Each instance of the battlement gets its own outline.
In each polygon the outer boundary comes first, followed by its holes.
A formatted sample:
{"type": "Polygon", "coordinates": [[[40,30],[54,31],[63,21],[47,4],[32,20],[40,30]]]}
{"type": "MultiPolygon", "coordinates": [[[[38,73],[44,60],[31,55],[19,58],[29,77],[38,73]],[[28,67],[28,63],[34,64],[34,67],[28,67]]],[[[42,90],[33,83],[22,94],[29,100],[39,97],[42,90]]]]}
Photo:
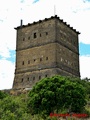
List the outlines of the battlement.
{"type": "Polygon", "coordinates": [[[44,20],[40,20],[36,22],[34,21],[33,23],[29,23],[26,25],[24,25],[20,24],[22,25],[15,28],[17,31],[18,29],[30,26],[40,23],[47,21],[51,19],[57,19],[61,22],[62,22],[74,31],[78,33],[79,35],[80,33],[78,30],[77,32],[75,28],[74,30],[74,28],[69,25],[71,24],[67,24],[69,23],[63,21],[63,19],[59,19],[61,18],[56,15],[54,16],[49,17],[51,18],[45,18],[44,20]]]}

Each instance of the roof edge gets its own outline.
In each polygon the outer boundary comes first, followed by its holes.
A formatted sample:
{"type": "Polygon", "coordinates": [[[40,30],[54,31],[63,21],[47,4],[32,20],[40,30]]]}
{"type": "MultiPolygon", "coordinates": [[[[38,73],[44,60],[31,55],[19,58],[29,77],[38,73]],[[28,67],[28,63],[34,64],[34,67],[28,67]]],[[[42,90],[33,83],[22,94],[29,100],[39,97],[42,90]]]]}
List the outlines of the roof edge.
{"type": "Polygon", "coordinates": [[[77,33],[80,34],[80,32],[75,29],[74,28],[70,26],[71,25],[66,23],[68,22],[64,22],[62,18],[61,20],[57,15],[53,16],[49,17],[51,18],[46,18],[42,20],[36,21],[38,22],[34,21],[33,23],[28,23],[27,25],[23,25],[13,28],[16,30],[26,27],[39,23],[43,23],[41,22],[49,20],[51,19],[55,19],[54,18],[59,20],[65,24],[67,26],[77,33]]]}

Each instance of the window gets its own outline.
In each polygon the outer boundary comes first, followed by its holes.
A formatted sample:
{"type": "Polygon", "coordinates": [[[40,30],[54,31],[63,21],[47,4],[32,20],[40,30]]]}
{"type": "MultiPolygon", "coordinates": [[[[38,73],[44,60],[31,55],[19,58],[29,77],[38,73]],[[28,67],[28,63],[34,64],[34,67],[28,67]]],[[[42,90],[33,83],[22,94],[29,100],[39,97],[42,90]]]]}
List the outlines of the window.
{"type": "Polygon", "coordinates": [[[39,81],[41,78],[41,76],[39,76],[39,81]]]}
{"type": "Polygon", "coordinates": [[[34,63],[36,60],[37,59],[34,59],[34,63]]]}
{"type": "Polygon", "coordinates": [[[22,65],[24,65],[24,61],[22,61],[22,65]]]}
{"type": "Polygon", "coordinates": [[[44,76],[47,77],[47,74],[44,76]]]}
{"type": "Polygon", "coordinates": [[[46,57],[46,60],[48,60],[48,57],[46,57]]]}
{"type": "Polygon", "coordinates": [[[23,78],[22,77],[21,82],[23,82],[23,78]]]}
{"type": "Polygon", "coordinates": [[[41,33],[40,36],[41,38],[41,33]]]}
{"type": "Polygon", "coordinates": [[[28,40],[30,40],[30,36],[29,35],[28,40]]]}
{"type": "Polygon", "coordinates": [[[29,77],[27,79],[29,82],[29,77]]]}
{"type": "Polygon", "coordinates": [[[40,61],[42,61],[42,58],[40,58],[40,61]]]}
{"type": "Polygon", "coordinates": [[[46,35],[48,35],[48,32],[46,32],[46,35]]]}
{"type": "Polygon", "coordinates": [[[30,60],[28,60],[28,64],[30,64],[30,60]]]}
{"type": "Polygon", "coordinates": [[[23,38],[23,41],[25,41],[25,38],[23,38]]]}
{"type": "Polygon", "coordinates": [[[37,36],[35,32],[34,34],[34,38],[38,37],[37,36]]]}

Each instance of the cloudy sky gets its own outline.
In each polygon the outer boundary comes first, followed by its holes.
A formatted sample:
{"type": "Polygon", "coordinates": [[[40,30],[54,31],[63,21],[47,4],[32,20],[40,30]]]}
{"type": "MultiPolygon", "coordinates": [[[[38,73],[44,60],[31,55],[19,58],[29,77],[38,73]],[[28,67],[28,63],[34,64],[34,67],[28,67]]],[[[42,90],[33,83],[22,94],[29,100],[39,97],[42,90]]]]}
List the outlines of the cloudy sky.
{"type": "Polygon", "coordinates": [[[62,19],[76,29],[81,33],[79,36],[79,42],[80,62],[80,68],[81,78],[85,78],[86,77],[90,78],[90,34],[90,0],[46,0],[0,0],[0,89],[8,89],[12,88],[13,81],[14,77],[15,63],[15,59],[16,39],[16,32],[14,29],[14,27],[16,27],[20,25],[20,20],[23,19],[23,24],[25,25],[34,21],[37,21],[41,19],[48,18],[55,15],[56,14],[62,19]]]}

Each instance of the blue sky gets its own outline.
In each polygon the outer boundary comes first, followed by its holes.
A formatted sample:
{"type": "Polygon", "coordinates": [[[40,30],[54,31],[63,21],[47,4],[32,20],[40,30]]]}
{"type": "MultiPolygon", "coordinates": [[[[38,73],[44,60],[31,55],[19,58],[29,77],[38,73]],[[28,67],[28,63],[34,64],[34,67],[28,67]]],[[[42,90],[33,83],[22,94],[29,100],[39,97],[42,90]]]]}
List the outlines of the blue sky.
{"type": "Polygon", "coordinates": [[[34,3],[35,3],[39,1],[40,0],[34,0],[33,4],[34,3]]]}
{"type": "Polygon", "coordinates": [[[90,11],[90,0],[68,0],[70,1],[64,0],[7,0],[9,1],[4,0],[0,0],[0,89],[8,89],[12,88],[13,81],[14,79],[15,63],[15,59],[16,39],[16,32],[14,29],[14,27],[16,27],[20,25],[20,20],[23,19],[23,24],[33,23],[31,22],[36,21],[37,21],[41,19],[48,18],[54,15],[54,5],[55,7],[55,14],[57,14],[57,15],[71,26],[81,33],[79,36],[79,42],[80,62],[80,68],[81,78],[85,78],[86,77],[90,78],[90,54],[90,11]]]}
{"type": "Polygon", "coordinates": [[[79,51],[80,55],[90,55],[90,44],[79,43],[79,51]]]}

